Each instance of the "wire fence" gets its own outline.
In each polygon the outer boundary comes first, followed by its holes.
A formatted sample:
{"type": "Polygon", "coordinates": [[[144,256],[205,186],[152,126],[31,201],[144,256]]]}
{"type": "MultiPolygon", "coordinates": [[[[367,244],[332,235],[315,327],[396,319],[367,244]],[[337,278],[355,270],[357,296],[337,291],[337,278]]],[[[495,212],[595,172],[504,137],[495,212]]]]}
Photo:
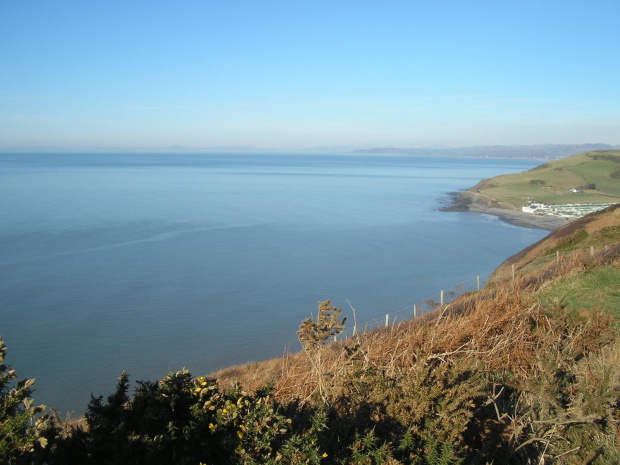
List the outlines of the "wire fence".
{"type": "Polygon", "coordinates": [[[385,314],[385,318],[375,319],[363,322],[357,322],[355,316],[355,310],[349,301],[354,318],[353,322],[349,322],[349,327],[334,337],[334,341],[341,340],[376,329],[421,316],[451,302],[468,293],[480,291],[484,287],[489,276],[478,276],[469,280],[463,281],[456,285],[449,288],[442,289],[438,293],[404,308],[394,311],[385,314]]]}
{"type": "MultiPolygon", "coordinates": [[[[355,320],[355,310],[349,301],[354,318],[353,324],[336,336],[334,336],[334,341],[346,339],[353,336],[415,318],[420,317],[454,301],[464,295],[482,290],[491,275],[479,276],[442,290],[435,294],[410,306],[385,314],[385,318],[375,319],[360,323],[355,320]]],[[[594,262],[606,258],[620,256],[620,244],[596,247],[592,246],[585,250],[581,249],[578,253],[587,255],[590,261],[594,262]]],[[[541,257],[541,264],[549,265],[555,263],[559,268],[565,260],[572,259],[577,251],[556,251],[541,257]]],[[[516,279],[518,272],[513,264],[508,270],[509,275],[503,276],[503,279],[512,280],[516,279]]]]}
{"type": "MultiPolygon", "coordinates": [[[[604,245],[596,247],[592,246],[585,248],[579,248],[572,250],[556,250],[541,256],[537,259],[537,266],[550,265],[554,264],[560,266],[567,260],[571,260],[576,254],[582,256],[585,254],[589,257],[589,261],[595,262],[605,258],[617,256],[620,244],[616,244],[614,245],[604,245]]],[[[514,280],[518,276],[519,272],[513,263],[510,269],[505,270],[501,278],[509,280],[510,279],[514,280]]]]}

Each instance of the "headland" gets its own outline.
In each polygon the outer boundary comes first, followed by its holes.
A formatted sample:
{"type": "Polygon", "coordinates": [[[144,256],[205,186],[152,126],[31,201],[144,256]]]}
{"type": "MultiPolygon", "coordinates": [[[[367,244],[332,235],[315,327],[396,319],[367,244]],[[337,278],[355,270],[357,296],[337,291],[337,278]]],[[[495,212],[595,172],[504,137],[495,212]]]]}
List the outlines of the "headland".
{"type": "Polygon", "coordinates": [[[555,230],[582,216],[587,212],[620,202],[620,151],[593,151],[543,164],[533,169],[519,173],[499,176],[481,181],[471,188],[458,193],[453,193],[452,203],[441,211],[467,211],[494,215],[510,223],[522,226],[551,230],[555,230]],[[525,208],[533,204],[546,206],[533,213],[525,208]]]}

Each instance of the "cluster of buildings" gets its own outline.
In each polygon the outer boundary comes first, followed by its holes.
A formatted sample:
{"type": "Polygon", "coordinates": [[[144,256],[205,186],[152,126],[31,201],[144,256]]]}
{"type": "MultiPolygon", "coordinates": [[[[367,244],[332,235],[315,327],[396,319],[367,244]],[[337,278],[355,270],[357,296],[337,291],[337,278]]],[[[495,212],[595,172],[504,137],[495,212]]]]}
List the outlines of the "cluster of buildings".
{"type": "Polygon", "coordinates": [[[544,203],[530,202],[521,208],[523,212],[541,215],[550,215],[568,218],[578,218],[594,212],[602,210],[613,204],[613,203],[564,204],[550,205],[544,203]]]}

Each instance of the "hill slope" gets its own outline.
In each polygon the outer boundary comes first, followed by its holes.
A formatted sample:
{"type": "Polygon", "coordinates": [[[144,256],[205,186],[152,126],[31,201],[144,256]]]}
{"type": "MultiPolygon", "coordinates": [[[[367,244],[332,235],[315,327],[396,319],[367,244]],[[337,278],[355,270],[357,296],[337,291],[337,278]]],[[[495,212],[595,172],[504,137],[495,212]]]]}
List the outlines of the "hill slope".
{"type": "Polygon", "coordinates": [[[582,154],[558,160],[541,165],[531,170],[515,174],[499,176],[484,180],[469,190],[496,200],[500,205],[507,204],[518,209],[529,200],[551,204],[584,203],[620,202],[620,151],[596,151],[582,154]],[[569,189],[580,189],[580,193],[572,193],[569,189]]]}
{"type": "Polygon", "coordinates": [[[511,276],[513,267],[520,276],[532,275],[538,273],[551,262],[557,261],[559,255],[571,254],[575,250],[594,248],[598,250],[613,247],[620,242],[620,204],[616,204],[596,213],[575,220],[509,258],[494,271],[489,280],[493,282],[511,276]]]}
{"type": "MultiPolygon", "coordinates": [[[[495,273],[491,284],[482,292],[469,295],[427,316],[326,347],[320,366],[312,363],[304,352],[264,363],[232,368],[217,374],[221,382],[239,378],[248,386],[256,386],[270,379],[275,380],[275,396],[283,402],[313,403],[320,389],[319,374],[326,384],[327,404],[349,420],[348,429],[363,424],[378,431],[382,440],[397,442],[403,425],[422,436],[422,442],[436,440],[450,445],[452,458],[464,459],[466,463],[533,463],[556,457],[556,463],[616,463],[620,458],[617,442],[620,437],[620,339],[617,327],[620,320],[620,206],[614,206],[569,224],[505,262],[495,273]]],[[[421,460],[391,463],[428,463],[421,460]]]]}
{"type": "Polygon", "coordinates": [[[396,148],[392,147],[374,148],[356,150],[352,153],[386,154],[431,156],[487,157],[508,158],[512,157],[519,158],[552,159],[575,155],[586,151],[619,149],[620,147],[606,144],[590,144],[570,145],[548,144],[541,144],[539,145],[525,145],[503,146],[499,145],[491,146],[478,146],[453,148],[447,147],[419,148],[396,148]]]}

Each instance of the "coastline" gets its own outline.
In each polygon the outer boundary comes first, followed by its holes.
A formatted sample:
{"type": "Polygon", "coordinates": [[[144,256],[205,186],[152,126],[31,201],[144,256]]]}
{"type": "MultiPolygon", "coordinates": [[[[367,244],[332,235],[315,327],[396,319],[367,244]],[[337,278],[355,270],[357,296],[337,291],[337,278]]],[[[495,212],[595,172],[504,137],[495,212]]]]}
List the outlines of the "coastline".
{"type": "Polygon", "coordinates": [[[570,219],[550,216],[544,216],[518,211],[490,207],[486,207],[479,205],[471,205],[467,211],[478,213],[488,214],[496,216],[502,220],[517,226],[534,228],[554,231],[569,223],[570,219]]]}
{"type": "Polygon", "coordinates": [[[439,209],[440,211],[451,212],[468,212],[486,214],[495,216],[508,223],[518,226],[554,231],[569,223],[570,219],[551,216],[542,216],[524,212],[517,210],[513,210],[491,206],[479,201],[472,201],[462,194],[469,191],[464,191],[460,193],[450,193],[453,197],[450,205],[439,209]]]}

